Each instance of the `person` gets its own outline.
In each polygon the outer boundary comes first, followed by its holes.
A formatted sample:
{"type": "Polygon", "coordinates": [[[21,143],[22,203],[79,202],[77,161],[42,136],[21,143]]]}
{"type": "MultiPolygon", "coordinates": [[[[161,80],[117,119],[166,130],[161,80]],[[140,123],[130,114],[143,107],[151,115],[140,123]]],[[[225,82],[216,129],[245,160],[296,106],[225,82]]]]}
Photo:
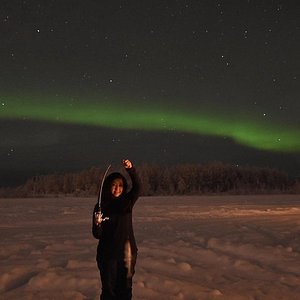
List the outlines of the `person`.
{"type": "Polygon", "coordinates": [[[124,159],[123,164],[131,179],[132,186],[130,191],[127,191],[128,184],[125,178],[122,174],[116,172],[109,175],[105,178],[103,185],[101,201],[101,211],[98,217],[99,205],[96,203],[93,213],[92,233],[95,238],[99,240],[96,259],[98,268],[100,272],[102,287],[101,300],[115,299],[122,300],[132,299],[132,279],[135,272],[135,267],[137,256],[137,248],[132,223],[132,211],[140,193],[140,181],[135,169],[129,159],[124,159]]]}

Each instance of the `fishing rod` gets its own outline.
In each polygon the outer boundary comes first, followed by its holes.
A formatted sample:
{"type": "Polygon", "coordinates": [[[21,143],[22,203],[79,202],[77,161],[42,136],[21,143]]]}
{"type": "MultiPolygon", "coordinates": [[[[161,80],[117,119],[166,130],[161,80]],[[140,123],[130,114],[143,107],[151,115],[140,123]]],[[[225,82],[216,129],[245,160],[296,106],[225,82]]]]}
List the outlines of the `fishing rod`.
{"type": "Polygon", "coordinates": [[[98,201],[97,199],[98,205],[98,212],[95,212],[96,219],[97,219],[100,224],[102,221],[109,220],[109,218],[108,217],[102,218],[103,215],[101,211],[101,205],[102,191],[104,182],[107,174],[111,166],[111,164],[109,164],[103,176],[100,186],[98,194],[98,201]]]}
{"type": "Polygon", "coordinates": [[[101,204],[102,192],[104,181],[109,170],[111,166],[111,164],[109,164],[103,176],[99,190],[98,197],[98,207],[100,211],[101,204]]]}

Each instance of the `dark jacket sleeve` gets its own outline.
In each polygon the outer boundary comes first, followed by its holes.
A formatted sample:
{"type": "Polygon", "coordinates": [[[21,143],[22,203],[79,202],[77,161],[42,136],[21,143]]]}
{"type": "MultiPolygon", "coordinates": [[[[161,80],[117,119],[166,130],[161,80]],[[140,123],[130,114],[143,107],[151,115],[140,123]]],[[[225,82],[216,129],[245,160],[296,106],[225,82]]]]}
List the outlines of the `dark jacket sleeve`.
{"type": "Polygon", "coordinates": [[[100,239],[102,235],[102,228],[101,224],[97,226],[94,221],[94,216],[95,212],[99,211],[98,210],[98,206],[96,203],[96,205],[93,212],[92,217],[92,233],[95,239],[100,239]]]}
{"type": "Polygon", "coordinates": [[[133,206],[137,200],[140,194],[141,190],[141,184],[140,179],[134,167],[131,168],[127,170],[132,182],[132,187],[128,195],[131,200],[131,205],[133,206]]]}

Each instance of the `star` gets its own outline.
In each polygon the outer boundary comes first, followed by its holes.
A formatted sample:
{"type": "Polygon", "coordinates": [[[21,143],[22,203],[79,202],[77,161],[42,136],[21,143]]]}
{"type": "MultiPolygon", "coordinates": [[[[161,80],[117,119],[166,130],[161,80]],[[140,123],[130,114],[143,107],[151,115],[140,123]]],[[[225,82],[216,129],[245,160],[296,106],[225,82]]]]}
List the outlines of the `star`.
{"type": "Polygon", "coordinates": [[[113,138],[112,141],[114,143],[120,143],[121,141],[121,139],[119,138],[113,138]]]}

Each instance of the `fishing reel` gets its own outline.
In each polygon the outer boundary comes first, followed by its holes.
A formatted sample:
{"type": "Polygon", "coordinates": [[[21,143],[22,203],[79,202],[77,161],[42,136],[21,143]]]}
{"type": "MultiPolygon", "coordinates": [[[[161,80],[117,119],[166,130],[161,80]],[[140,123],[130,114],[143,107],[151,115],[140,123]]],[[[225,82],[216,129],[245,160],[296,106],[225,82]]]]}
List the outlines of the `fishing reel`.
{"type": "Polygon", "coordinates": [[[110,219],[108,218],[110,217],[104,217],[103,219],[103,213],[100,211],[96,212],[95,211],[94,217],[95,215],[95,222],[99,224],[100,224],[105,221],[110,219]]]}

